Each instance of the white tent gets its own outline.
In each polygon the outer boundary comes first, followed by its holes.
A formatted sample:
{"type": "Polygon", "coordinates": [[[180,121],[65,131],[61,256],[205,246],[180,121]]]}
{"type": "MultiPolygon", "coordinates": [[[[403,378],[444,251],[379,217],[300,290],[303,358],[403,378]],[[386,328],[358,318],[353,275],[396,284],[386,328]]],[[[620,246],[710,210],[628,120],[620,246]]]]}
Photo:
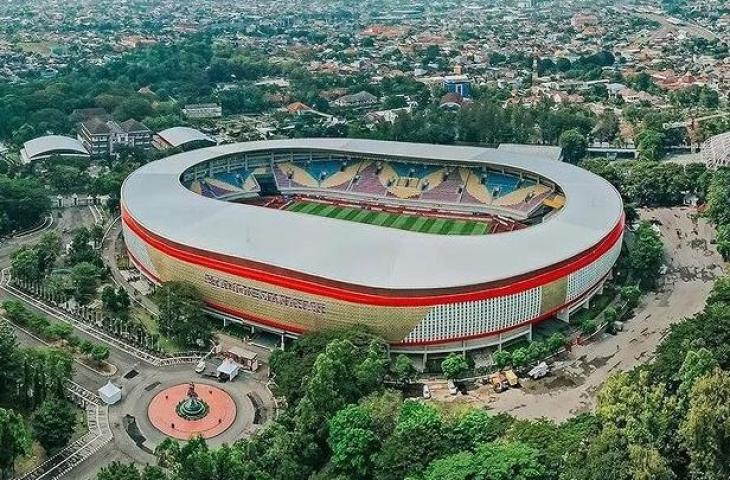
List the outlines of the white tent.
{"type": "Polygon", "coordinates": [[[218,375],[224,374],[228,376],[229,380],[233,380],[237,375],[241,366],[236,362],[229,358],[226,358],[217,369],[218,375]]]}
{"type": "Polygon", "coordinates": [[[109,380],[106,385],[98,389],[98,393],[101,399],[108,405],[113,405],[121,400],[122,392],[121,388],[111,383],[109,380]]]}

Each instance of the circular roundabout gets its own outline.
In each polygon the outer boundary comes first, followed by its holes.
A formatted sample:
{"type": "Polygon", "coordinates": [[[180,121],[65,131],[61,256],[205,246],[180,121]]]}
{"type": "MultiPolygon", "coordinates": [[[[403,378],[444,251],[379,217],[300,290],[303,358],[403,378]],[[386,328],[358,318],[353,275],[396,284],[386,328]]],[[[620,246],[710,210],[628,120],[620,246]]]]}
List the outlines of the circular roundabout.
{"type": "Polygon", "coordinates": [[[184,383],[169,387],[159,392],[150,402],[147,411],[149,420],[154,427],[165,435],[176,439],[187,440],[197,435],[207,439],[214,437],[226,431],[235,422],[237,411],[236,405],[230,394],[218,387],[206,384],[196,385],[192,383],[184,383]]]}

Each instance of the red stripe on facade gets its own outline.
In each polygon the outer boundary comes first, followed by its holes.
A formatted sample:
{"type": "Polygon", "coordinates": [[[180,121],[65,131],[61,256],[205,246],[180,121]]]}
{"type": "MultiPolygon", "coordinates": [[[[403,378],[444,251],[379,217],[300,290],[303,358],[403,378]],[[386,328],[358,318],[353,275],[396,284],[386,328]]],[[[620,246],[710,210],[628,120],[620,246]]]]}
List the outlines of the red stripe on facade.
{"type": "Polygon", "coordinates": [[[432,306],[441,304],[483,300],[517,293],[541,286],[564,277],[592,263],[608,252],[620,240],[623,233],[624,221],[623,217],[610,233],[592,249],[583,255],[554,269],[501,286],[474,291],[459,293],[417,296],[386,296],[354,291],[295,278],[288,277],[234,264],[206,256],[207,252],[199,250],[195,253],[177,247],[157,238],[137,223],[126,210],[122,207],[122,220],[139,238],[153,248],[169,256],[181,261],[240,277],[301,292],[359,304],[399,307],[411,307],[432,306]]]}
{"type": "MultiPolygon", "coordinates": [[[[127,245],[127,251],[131,261],[134,263],[137,268],[143,272],[147,277],[152,279],[156,282],[161,284],[162,282],[159,277],[146,268],[145,265],[136,258],[127,245]]],[[[126,246],[126,241],[125,244],[126,246]]]]}
{"type": "MultiPolygon", "coordinates": [[[[512,331],[530,324],[538,323],[551,317],[561,310],[569,307],[584,300],[589,296],[594,293],[597,287],[607,278],[609,274],[607,274],[583,294],[572,301],[565,304],[537,317],[520,323],[513,326],[487,332],[460,337],[408,342],[394,342],[390,344],[393,346],[428,346],[453,343],[489,337],[512,331]]],[[[214,302],[205,302],[209,307],[213,309],[239,319],[251,321],[265,327],[275,328],[286,333],[302,334],[306,332],[306,329],[282,323],[262,317],[213,303],[214,302]]]]}
{"type": "Polygon", "coordinates": [[[277,329],[288,333],[301,334],[305,333],[306,329],[294,326],[290,324],[286,324],[248,313],[243,312],[211,302],[206,301],[205,303],[212,309],[243,320],[248,320],[264,326],[277,329]]]}

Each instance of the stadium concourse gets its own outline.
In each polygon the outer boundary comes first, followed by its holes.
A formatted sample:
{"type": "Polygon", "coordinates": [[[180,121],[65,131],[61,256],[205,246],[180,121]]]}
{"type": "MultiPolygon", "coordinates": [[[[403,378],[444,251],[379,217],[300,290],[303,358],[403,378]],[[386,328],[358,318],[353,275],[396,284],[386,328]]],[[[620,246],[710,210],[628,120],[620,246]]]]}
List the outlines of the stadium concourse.
{"type": "Polygon", "coordinates": [[[122,217],[125,242],[132,262],[154,283],[181,279],[197,285],[212,315],[290,337],[311,330],[362,323],[388,340],[395,351],[444,352],[481,348],[531,334],[533,324],[554,316],[564,320],[602,288],[620,254],[624,225],[621,197],[605,180],[577,167],[556,160],[553,151],[537,147],[493,149],[345,139],[297,139],[224,145],[182,153],[145,165],[127,178],[122,189],[122,217]]]}

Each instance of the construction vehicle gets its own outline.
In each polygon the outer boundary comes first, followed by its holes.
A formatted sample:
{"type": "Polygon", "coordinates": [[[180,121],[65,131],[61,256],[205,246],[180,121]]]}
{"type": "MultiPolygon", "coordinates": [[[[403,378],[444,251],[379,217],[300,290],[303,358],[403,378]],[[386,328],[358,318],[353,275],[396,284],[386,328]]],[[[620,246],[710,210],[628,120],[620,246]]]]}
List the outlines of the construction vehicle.
{"type": "Polygon", "coordinates": [[[483,384],[490,384],[496,393],[500,393],[510,388],[516,388],[520,386],[519,379],[513,370],[509,369],[495,373],[481,380],[483,384]]]}
{"type": "Polygon", "coordinates": [[[519,379],[518,377],[513,370],[509,369],[504,371],[504,374],[511,388],[515,388],[519,387],[519,379]]]}
{"type": "Polygon", "coordinates": [[[528,372],[528,376],[534,380],[536,380],[545,376],[549,373],[549,368],[546,362],[542,362],[533,368],[528,372]]]}
{"type": "Polygon", "coordinates": [[[489,383],[493,386],[495,393],[500,393],[510,388],[509,382],[505,374],[500,372],[494,374],[489,377],[489,383]]]}

